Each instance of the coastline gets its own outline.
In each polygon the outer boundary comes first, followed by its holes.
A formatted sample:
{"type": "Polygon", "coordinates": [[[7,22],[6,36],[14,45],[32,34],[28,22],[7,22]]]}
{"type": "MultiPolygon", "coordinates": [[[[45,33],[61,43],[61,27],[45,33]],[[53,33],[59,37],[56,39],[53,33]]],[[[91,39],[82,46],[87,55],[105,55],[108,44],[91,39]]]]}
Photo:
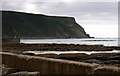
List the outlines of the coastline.
{"type": "Polygon", "coordinates": [[[69,51],[84,51],[89,52],[94,50],[95,51],[101,51],[106,52],[104,51],[120,50],[120,47],[118,46],[112,46],[94,45],[82,45],[76,44],[78,45],[72,44],[33,44],[15,43],[9,43],[3,42],[2,45],[2,53],[1,53],[3,57],[3,62],[2,67],[3,65],[7,66],[6,69],[8,68],[12,68],[12,72],[13,70],[14,72],[7,73],[4,70],[5,74],[11,74],[15,72],[18,73],[21,72],[21,74],[28,73],[28,74],[31,72],[39,76],[39,75],[46,74],[51,74],[52,72],[53,76],[55,74],[53,71],[49,72],[50,69],[48,68],[57,68],[58,72],[57,76],[59,74],[67,75],[65,74],[67,73],[71,75],[72,74],[76,75],[78,73],[78,75],[81,74],[85,75],[89,75],[89,73],[90,73],[95,76],[95,75],[108,74],[108,75],[111,74],[111,76],[114,75],[119,75],[120,71],[120,53],[95,53],[88,55],[84,53],[76,53],[58,54],[60,55],[54,54],[37,54],[37,55],[33,53],[24,53],[22,52],[33,51],[69,51]],[[76,71],[72,73],[67,71],[64,73],[59,70],[66,70],[72,71],[72,68],[76,71]],[[84,69],[93,71],[90,72],[81,72],[78,70],[85,71],[85,70],[84,69]],[[28,66],[30,65],[29,63],[36,65],[37,66],[32,67],[28,66]],[[52,66],[54,67],[50,67],[45,69],[46,66],[52,66]],[[90,70],[87,68],[90,67],[93,66],[90,70]],[[43,64],[44,68],[40,67],[41,64],[42,66],[43,64]],[[62,67],[60,67],[62,66],[66,67],[66,69],[62,67]],[[32,56],[32,62],[30,59],[32,56]],[[24,72],[24,70],[27,70],[27,72],[24,72]],[[16,66],[11,66],[14,64],[16,66]],[[83,69],[81,69],[79,68],[83,68],[83,67],[85,68],[83,69]],[[32,70],[33,68],[37,70],[32,70]],[[60,66],[56,66],[58,65],[62,65],[60,66]],[[42,71],[40,70],[44,70],[44,72],[42,71]],[[14,58],[14,55],[16,57],[14,58]],[[23,67],[26,66],[26,68],[23,67]],[[48,58],[47,60],[45,59],[48,58]],[[72,66],[75,65],[74,67],[72,66]],[[28,61],[27,59],[28,57],[28,61]],[[37,61],[36,59],[37,57],[37,61]],[[22,63],[21,61],[22,59],[22,63]],[[44,64],[45,62],[45,66],[44,64]],[[69,64],[69,68],[68,66],[69,64]],[[39,66],[39,70],[38,68],[39,66]],[[17,71],[18,70],[20,71],[17,71]]]}
{"type": "Polygon", "coordinates": [[[74,44],[31,44],[17,43],[3,43],[2,45],[3,51],[7,51],[12,52],[12,51],[16,52],[21,51],[109,51],[116,50],[120,50],[120,47],[118,46],[110,46],[96,45],[82,45],[76,44],[78,45],[74,44]]]}
{"type": "Polygon", "coordinates": [[[115,63],[116,61],[120,59],[120,55],[119,57],[120,52],[116,53],[93,53],[89,55],[84,53],[69,53],[69,51],[80,51],[78,52],[84,51],[88,52],[95,51],[103,51],[103,52],[116,50],[120,50],[120,47],[116,46],[111,46],[95,45],[82,45],[76,44],[78,45],[72,44],[31,44],[15,43],[3,43],[2,47],[2,51],[5,52],[7,52],[15,54],[20,54],[33,56],[46,57],[50,58],[63,59],[71,60],[76,61],[81,61],[90,63],[94,62],[92,63],[99,63],[99,61],[101,65],[102,61],[103,61],[104,64],[104,60],[107,60],[113,63],[112,65],[117,64],[119,63],[115,63]],[[49,51],[47,52],[51,51],[51,52],[52,53],[37,54],[30,52],[28,51],[34,51],[32,52],[36,51],[40,52],[40,51],[42,52],[49,51]],[[57,52],[62,51],[60,52],[68,51],[68,53],[62,53],[58,55],[54,53],[53,54],[52,51],[56,51],[56,52],[59,51],[57,52]],[[114,61],[111,61],[112,60],[114,61]]]}

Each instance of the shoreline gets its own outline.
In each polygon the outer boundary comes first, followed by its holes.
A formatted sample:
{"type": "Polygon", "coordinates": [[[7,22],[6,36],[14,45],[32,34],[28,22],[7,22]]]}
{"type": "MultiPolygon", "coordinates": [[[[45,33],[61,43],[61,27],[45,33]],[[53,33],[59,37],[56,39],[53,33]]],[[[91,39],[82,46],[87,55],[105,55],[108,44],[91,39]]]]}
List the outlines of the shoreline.
{"type": "Polygon", "coordinates": [[[109,64],[109,62],[113,64],[111,65],[118,64],[117,61],[118,60],[120,59],[120,55],[119,57],[120,52],[116,53],[118,52],[114,53],[116,52],[111,53],[107,53],[107,51],[120,50],[120,47],[116,46],[111,46],[107,47],[102,45],[80,45],[76,44],[78,45],[72,44],[31,44],[15,43],[3,43],[2,47],[2,51],[5,52],[7,52],[17,54],[29,55],[36,56],[45,57],[58,59],[62,59],[76,61],[80,61],[90,63],[101,63],[99,64],[106,62],[102,60],[107,60],[109,61],[104,64],[109,64]],[[100,51],[102,52],[106,52],[104,53],[93,53],[89,55],[84,53],[68,53],[71,51],[76,51],[83,52],[81,51],[88,52],[94,51],[98,52],[100,51]],[[34,52],[45,52],[47,51],[52,53],[34,54],[36,53],[32,53],[34,52]],[[56,53],[61,51],[62,52],[69,52],[67,53],[62,53],[58,55],[54,53],[51,52],[56,51],[56,53]],[[33,51],[33,52],[29,52],[29,51],[33,51]],[[111,58],[108,57],[113,57],[111,58]],[[84,57],[81,57],[82,56],[84,57]]]}
{"type": "Polygon", "coordinates": [[[17,43],[2,43],[2,47],[3,51],[13,52],[11,51],[15,52],[24,51],[107,51],[120,50],[120,46],[110,46],[96,45],[82,45],[76,44],[78,45],[72,44],[31,44],[17,43]]]}
{"type": "MultiPolygon", "coordinates": [[[[3,55],[8,55],[2,58],[5,63],[1,63],[10,66],[14,64],[13,63],[17,66],[15,68],[21,68],[20,69],[21,72],[22,70],[24,65],[28,66],[27,68],[29,69],[26,69],[35,72],[32,70],[30,70],[29,65],[26,65],[26,63],[29,64],[29,62],[33,65],[34,62],[36,65],[35,67],[34,65],[34,69],[38,69],[37,66],[42,69],[43,71],[42,67],[39,66],[43,64],[46,62],[45,60],[44,62],[44,58],[47,59],[48,63],[46,63],[44,67],[49,66],[54,66],[51,68],[56,68],[56,66],[60,64],[61,66],[58,66],[57,66],[60,70],[60,68],[64,69],[66,68],[60,67],[63,66],[65,66],[66,67],[70,65],[69,71],[70,69],[74,64],[76,67],[74,70],[78,70],[77,74],[78,73],[84,74],[81,72],[79,72],[79,70],[77,68],[82,64],[81,68],[82,66],[82,69],[84,64],[88,64],[92,66],[95,64],[96,64],[102,67],[103,68],[97,68],[98,70],[94,71],[97,74],[102,74],[102,73],[101,69],[103,70],[106,70],[106,74],[108,71],[108,74],[112,72],[109,72],[109,69],[113,68],[112,71],[114,75],[114,73],[118,73],[120,72],[120,71],[117,71],[117,70],[114,72],[114,67],[120,69],[120,53],[94,53],[90,55],[88,55],[84,53],[74,53],[58,54],[60,55],[54,54],[38,54],[36,55],[32,53],[29,53],[23,54],[23,52],[32,51],[63,51],[74,51],[72,50],[79,51],[84,51],[89,52],[94,50],[98,51],[102,50],[100,51],[106,52],[104,51],[120,50],[120,47],[116,46],[111,46],[107,47],[102,45],[83,45],[65,44],[32,44],[14,43],[3,43],[2,46],[2,52],[6,54],[3,55]],[[64,61],[66,61],[66,63],[71,62],[68,64],[64,64],[63,65],[64,61]],[[32,61],[28,59],[27,61],[28,56],[30,59],[31,57],[33,61],[32,61]],[[77,63],[81,64],[79,65],[76,66],[76,63],[77,63]],[[10,58],[6,58],[7,56],[10,56],[10,58]],[[16,57],[19,59],[14,60],[16,57]],[[12,64],[10,64],[6,63],[9,62],[12,64]],[[24,63],[21,62],[22,59],[24,63]],[[105,69],[104,68],[105,66],[107,68],[105,69]],[[55,66],[53,64],[57,64],[55,66]],[[15,58],[12,57],[16,56],[15,58]],[[40,61],[38,60],[39,58],[40,60],[40,61]],[[36,60],[35,63],[34,60],[35,60],[36,60]],[[73,62],[73,64],[70,63],[73,62]],[[17,65],[19,64],[19,67],[17,65]],[[49,62],[50,59],[50,64],[49,62]],[[43,61],[44,63],[42,63],[43,61]],[[11,61],[12,59],[12,62],[11,61]],[[54,63],[55,62],[57,63],[54,63]],[[21,63],[23,64],[20,64],[21,63]],[[100,72],[99,70],[100,69],[100,72]]],[[[49,68],[48,68],[44,70],[45,75],[46,74],[46,70],[49,70],[49,68]]],[[[13,70],[14,68],[14,66],[12,66],[13,70]]],[[[40,70],[36,70],[38,71],[42,72],[40,70]]],[[[31,65],[31,69],[33,68],[31,65]]],[[[88,70],[88,68],[85,69],[88,70]]],[[[57,72],[60,73],[60,72],[61,71],[57,72]]],[[[68,73],[71,74],[71,72],[68,73]]],[[[73,73],[76,74],[76,72],[73,73]]],[[[85,74],[87,74],[86,72],[85,74]]]]}

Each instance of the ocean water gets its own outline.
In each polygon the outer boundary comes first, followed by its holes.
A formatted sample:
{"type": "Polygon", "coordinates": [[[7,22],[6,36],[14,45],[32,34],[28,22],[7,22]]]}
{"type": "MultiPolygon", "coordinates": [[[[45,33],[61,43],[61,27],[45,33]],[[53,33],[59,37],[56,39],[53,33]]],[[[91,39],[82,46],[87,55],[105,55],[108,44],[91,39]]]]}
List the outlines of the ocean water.
{"type": "Polygon", "coordinates": [[[118,39],[116,38],[83,38],[81,39],[21,39],[20,41],[21,43],[30,44],[40,44],[45,43],[43,44],[47,43],[52,44],[52,43],[61,44],[74,44],[87,45],[98,45],[111,46],[118,46],[118,39]]]}

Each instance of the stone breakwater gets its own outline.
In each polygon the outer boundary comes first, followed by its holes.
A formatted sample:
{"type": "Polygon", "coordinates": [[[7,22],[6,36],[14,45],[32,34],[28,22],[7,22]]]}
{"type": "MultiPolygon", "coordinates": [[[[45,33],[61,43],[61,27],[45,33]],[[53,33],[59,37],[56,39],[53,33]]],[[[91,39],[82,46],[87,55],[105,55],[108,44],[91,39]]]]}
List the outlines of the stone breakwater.
{"type": "Polygon", "coordinates": [[[7,67],[16,69],[18,71],[34,71],[32,72],[36,71],[39,72],[40,75],[47,74],[45,75],[52,74],[50,75],[55,74],[60,74],[64,75],[66,74],[70,75],[81,74],[84,76],[99,76],[106,74],[110,76],[119,76],[120,74],[120,68],[111,66],[101,66],[98,64],[94,64],[79,62],[71,61],[67,60],[55,59],[42,57],[32,56],[17,54],[15,54],[3,52],[1,53],[0,53],[2,56],[2,64],[5,64],[7,67]]]}

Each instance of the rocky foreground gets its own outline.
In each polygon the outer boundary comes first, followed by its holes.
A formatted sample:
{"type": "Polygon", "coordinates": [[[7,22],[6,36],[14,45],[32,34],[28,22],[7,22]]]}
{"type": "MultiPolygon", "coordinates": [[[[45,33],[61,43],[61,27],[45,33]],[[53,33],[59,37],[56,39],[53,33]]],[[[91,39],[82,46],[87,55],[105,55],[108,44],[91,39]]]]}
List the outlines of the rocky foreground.
{"type": "MultiPolygon", "coordinates": [[[[3,43],[2,47],[3,52],[7,52],[15,54],[20,54],[20,55],[22,54],[23,56],[20,57],[23,57],[24,55],[23,54],[24,51],[94,51],[92,50],[97,51],[105,51],[120,50],[120,47],[114,46],[108,47],[100,45],[78,45],[68,44],[70,45],[66,44],[35,44],[29,45],[31,44],[26,44],[10,43],[3,43]]],[[[58,54],[60,55],[54,54],[38,54],[36,55],[32,53],[25,53],[25,56],[30,56],[32,55],[32,57],[43,57],[55,59],[66,60],[74,61],[78,63],[78,62],[89,63],[91,65],[95,64],[99,65],[99,68],[96,68],[101,70],[101,66],[103,70],[104,67],[113,68],[111,69],[115,70],[114,67],[120,69],[120,54],[119,52],[117,53],[100,53],[88,55],[83,53],[79,53],[79,54],[77,53],[73,54],[67,53],[69,54],[58,54]]],[[[22,72],[23,75],[23,73],[26,74],[33,74],[33,73],[38,74],[38,73],[33,70],[32,73],[29,72],[22,71],[18,72],[18,74],[22,72]]],[[[6,62],[10,61],[11,63],[10,59],[6,58],[9,60],[6,62]]],[[[17,63],[16,60],[14,64],[17,63]]],[[[12,76],[16,76],[14,75],[9,75],[12,76]]],[[[36,64],[38,64],[37,61],[36,64]]],[[[12,73],[15,74],[17,73],[12,73]]],[[[95,73],[97,73],[96,71],[95,73]]],[[[3,60],[4,62],[4,59],[3,60]]],[[[29,65],[29,62],[28,63],[29,65]]],[[[51,63],[50,64],[51,66],[51,63]]]]}
{"type": "Polygon", "coordinates": [[[43,57],[54,58],[59,59],[70,60],[80,62],[90,63],[93,64],[93,63],[100,64],[102,66],[113,66],[120,67],[120,53],[100,53],[88,55],[83,53],[84,54],[79,53],[78,55],[78,53],[74,54],[76,53],[72,54],[68,53],[69,54],[62,54],[58,55],[54,54],[44,54],[34,55],[37,56],[43,57]]]}
{"type": "MultiPolygon", "coordinates": [[[[33,45],[29,44],[25,44],[11,43],[3,43],[2,48],[3,48],[3,52],[10,52],[19,54],[23,54],[24,51],[94,51],[92,50],[97,51],[105,51],[120,50],[120,47],[114,46],[109,47],[100,45],[82,45],[66,44],[31,44],[33,45]]],[[[84,54],[75,53],[77,54],[73,53],[75,54],[59,54],[61,55],[53,54],[40,54],[36,55],[32,53],[24,53],[27,55],[39,56],[44,57],[52,58],[61,59],[70,60],[83,62],[90,63],[95,63],[103,65],[107,65],[120,66],[120,53],[100,53],[88,55],[83,53],[84,54]]]]}
{"type": "Polygon", "coordinates": [[[79,76],[81,75],[84,76],[107,76],[105,75],[110,76],[120,76],[120,68],[115,66],[102,66],[99,64],[92,63],[91,65],[91,63],[87,63],[74,61],[59,59],[49,58],[34,56],[25,55],[19,54],[15,54],[3,52],[1,53],[0,54],[1,56],[2,54],[3,59],[2,60],[3,65],[2,66],[2,71],[3,75],[1,76],[51,76],[49,75],[56,76],[67,76],[65,75],[72,76],[77,76],[75,75],[79,76]]]}

